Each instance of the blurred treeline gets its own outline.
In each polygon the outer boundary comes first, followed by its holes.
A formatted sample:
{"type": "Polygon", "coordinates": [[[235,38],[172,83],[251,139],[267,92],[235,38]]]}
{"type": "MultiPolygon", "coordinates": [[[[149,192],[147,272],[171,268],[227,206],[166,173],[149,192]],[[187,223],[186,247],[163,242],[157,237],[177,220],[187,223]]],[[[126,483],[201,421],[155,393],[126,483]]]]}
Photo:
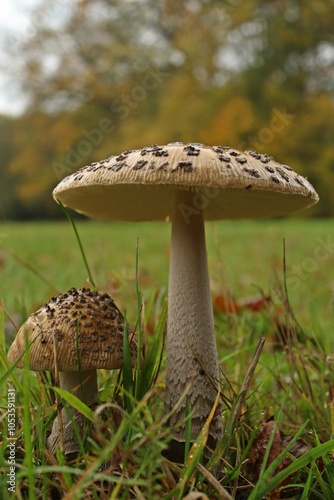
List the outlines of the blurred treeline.
{"type": "Polygon", "coordinates": [[[253,149],[273,155],[277,160],[292,166],[312,181],[322,200],[310,213],[319,216],[334,215],[334,21],[332,0],[232,0],[227,1],[171,0],[58,0],[42,2],[32,14],[29,27],[22,36],[9,34],[4,42],[5,70],[11,85],[23,92],[27,103],[23,113],[15,117],[0,116],[0,196],[3,218],[43,218],[60,216],[60,210],[51,198],[51,191],[61,178],[82,166],[124,150],[151,144],[175,141],[199,141],[210,145],[224,144],[243,149],[253,149]]]}

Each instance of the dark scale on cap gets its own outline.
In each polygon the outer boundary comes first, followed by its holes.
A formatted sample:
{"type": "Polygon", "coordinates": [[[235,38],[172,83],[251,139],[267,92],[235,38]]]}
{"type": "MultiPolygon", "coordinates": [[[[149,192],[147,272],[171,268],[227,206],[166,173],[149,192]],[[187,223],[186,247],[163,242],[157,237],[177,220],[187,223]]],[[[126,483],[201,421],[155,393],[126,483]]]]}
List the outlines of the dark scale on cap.
{"type": "Polygon", "coordinates": [[[127,154],[123,153],[122,154],[116,157],[116,162],[119,162],[127,159],[127,154]]]}
{"type": "Polygon", "coordinates": [[[73,178],[77,181],[78,181],[82,179],[84,175],[82,174],[78,175],[77,175],[73,178]]]}
{"type": "Polygon", "coordinates": [[[148,162],[147,160],[140,160],[134,165],[133,170],[139,170],[145,166],[148,162]]]}
{"type": "Polygon", "coordinates": [[[275,173],[275,169],[273,167],[267,165],[264,167],[268,172],[272,173],[275,173]]]}
{"type": "Polygon", "coordinates": [[[100,295],[100,300],[106,301],[104,300],[106,300],[113,303],[113,301],[107,293],[103,293],[105,294],[100,295]]]}
{"type": "Polygon", "coordinates": [[[294,170],[290,167],[286,165],[281,165],[281,167],[289,171],[293,171],[294,170]]]}
{"type": "Polygon", "coordinates": [[[252,176],[256,178],[260,178],[261,176],[260,174],[256,169],[252,168],[244,168],[244,171],[248,173],[252,176]]]}
{"type": "Polygon", "coordinates": [[[280,183],[279,179],[274,175],[272,175],[271,178],[272,181],[276,183],[280,183]]]}
{"type": "Polygon", "coordinates": [[[103,352],[109,352],[113,353],[114,352],[114,348],[113,346],[108,344],[107,346],[106,344],[103,348],[103,352]]]}
{"type": "Polygon", "coordinates": [[[225,150],[227,149],[220,145],[214,145],[216,146],[212,146],[212,150],[217,153],[221,153],[225,150]]]}
{"type": "Polygon", "coordinates": [[[261,156],[261,154],[257,152],[252,150],[249,150],[244,153],[247,153],[254,158],[260,160],[261,156]]]}
{"type": "Polygon", "coordinates": [[[193,166],[191,161],[179,161],[177,164],[177,168],[184,170],[186,172],[192,172],[193,170],[193,166]]]}
{"type": "Polygon", "coordinates": [[[120,170],[125,166],[127,166],[126,162],[120,162],[122,163],[115,164],[109,167],[108,168],[108,169],[116,172],[120,170]]]}
{"type": "Polygon", "coordinates": [[[155,168],[156,163],[155,162],[153,159],[151,162],[150,160],[149,168],[148,166],[149,170],[154,170],[155,168]]]}
{"type": "Polygon", "coordinates": [[[188,156],[199,156],[200,152],[200,150],[192,145],[190,145],[185,147],[184,148],[183,150],[187,153],[188,156]]]}
{"type": "Polygon", "coordinates": [[[261,154],[260,159],[261,162],[264,163],[269,163],[269,162],[272,158],[265,154],[261,154]]]}
{"type": "Polygon", "coordinates": [[[57,341],[61,341],[64,337],[64,334],[60,331],[57,329],[54,332],[54,336],[57,341]]]}
{"type": "Polygon", "coordinates": [[[291,181],[290,180],[289,176],[288,176],[282,168],[278,167],[276,167],[276,170],[283,179],[287,182],[291,181]]]}
{"type": "Polygon", "coordinates": [[[54,310],[49,307],[48,308],[46,312],[48,320],[49,318],[50,320],[53,316],[54,312],[54,310]]]}
{"type": "Polygon", "coordinates": [[[221,161],[227,162],[227,163],[231,162],[231,158],[228,156],[222,153],[218,153],[218,159],[221,161]]]}
{"type": "Polygon", "coordinates": [[[145,147],[141,149],[140,153],[143,157],[144,156],[160,149],[163,149],[157,145],[153,145],[150,147],[145,147]]]}
{"type": "Polygon", "coordinates": [[[231,149],[228,150],[228,153],[232,156],[236,156],[234,157],[240,156],[240,152],[235,150],[231,148],[231,149]]]}
{"type": "Polygon", "coordinates": [[[299,185],[304,186],[304,183],[301,178],[297,175],[295,178],[295,180],[299,185]]]}
{"type": "Polygon", "coordinates": [[[241,164],[243,164],[247,163],[247,158],[246,158],[242,156],[238,156],[240,157],[236,157],[236,161],[241,164]]]}
{"type": "Polygon", "coordinates": [[[168,160],[167,162],[162,163],[158,168],[160,170],[166,170],[166,168],[169,164],[168,160]]]}
{"type": "Polygon", "coordinates": [[[112,314],[109,312],[103,312],[102,314],[101,312],[101,317],[105,319],[112,319],[112,314]]]}
{"type": "Polygon", "coordinates": [[[167,157],[169,156],[169,152],[165,149],[161,148],[162,149],[158,149],[152,152],[153,155],[157,157],[167,157]]]}

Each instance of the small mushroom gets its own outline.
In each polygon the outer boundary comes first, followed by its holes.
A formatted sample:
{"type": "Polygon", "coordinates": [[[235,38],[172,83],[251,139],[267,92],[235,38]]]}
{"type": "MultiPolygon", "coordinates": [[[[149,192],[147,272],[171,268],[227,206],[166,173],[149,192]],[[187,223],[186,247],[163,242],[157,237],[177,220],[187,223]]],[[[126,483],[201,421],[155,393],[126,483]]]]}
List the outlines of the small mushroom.
{"type": "MultiPolygon", "coordinates": [[[[208,418],[219,387],[219,371],[205,242],[204,220],[210,220],[271,217],[285,214],[308,207],[318,201],[318,195],[308,181],[275,161],[267,155],[251,151],[243,152],[224,146],[207,147],[200,143],[184,144],[179,142],[161,146],[155,145],[138,150],[127,151],[121,155],[124,165],[118,170],[118,158],[113,156],[99,163],[92,172],[89,166],[80,170],[80,180],[73,174],[62,180],[53,192],[55,200],[91,217],[122,221],[172,220],[171,252],[169,277],[166,378],[166,413],[173,409],[188,386],[187,396],[192,416],[192,433],[194,439],[208,418]]],[[[182,460],[185,438],[185,400],[172,415],[170,422],[175,428],[174,437],[170,447],[172,459],[182,460]]],[[[209,429],[209,445],[214,446],[221,437],[222,427],[219,407],[209,429]]]]}
{"type": "MultiPolygon", "coordinates": [[[[29,317],[19,330],[15,339],[8,352],[8,358],[11,363],[17,362],[18,368],[24,368],[25,364],[24,356],[20,359],[21,354],[26,351],[28,356],[29,369],[37,371],[59,371],[59,386],[72,393],[91,407],[97,401],[97,368],[118,369],[123,368],[123,345],[124,319],[114,302],[108,294],[101,294],[86,288],[80,289],[73,288],[68,291],[51,298],[48,302],[29,317]]],[[[72,423],[72,419],[81,433],[85,421],[83,416],[72,407],[68,406],[62,410],[64,453],[67,458],[75,456],[80,449],[72,423]]],[[[46,446],[51,450],[59,443],[59,422],[56,418],[46,446]]],[[[132,364],[136,361],[137,347],[128,326],[132,364]]]]}

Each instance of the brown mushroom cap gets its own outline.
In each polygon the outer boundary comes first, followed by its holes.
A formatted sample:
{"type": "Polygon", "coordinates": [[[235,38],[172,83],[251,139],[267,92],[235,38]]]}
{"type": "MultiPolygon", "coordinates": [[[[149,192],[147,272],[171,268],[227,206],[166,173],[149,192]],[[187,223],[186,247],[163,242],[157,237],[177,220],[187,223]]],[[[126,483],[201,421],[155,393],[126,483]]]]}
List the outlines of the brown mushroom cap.
{"type": "Polygon", "coordinates": [[[194,191],[194,209],[202,209],[205,220],[248,218],[261,218],[287,214],[307,207],[317,202],[319,198],[311,184],[304,178],[293,171],[291,167],[280,164],[267,155],[251,151],[242,152],[225,146],[208,147],[198,143],[185,144],[179,143],[172,143],[165,146],[154,145],[137,150],[129,150],[83,168],[62,180],[53,192],[55,200],[80,212],[89,216],[102,219],[135,221],[164,220],[172,214],[172,192],[178,189],[194,191]]]}
{"type": "MultiPolygon", "coordinates": [[[[85,288],[81,289],[72,288],[68,291],[51,298],[50,301],[29,317],[19,330],[15,339],[8,352],[8,360],[14,364],[29,344],[29,369],[37,371],[52,371],[55,367],[54,353],[57,352],[57,367],[59,371],[78,371],[79,367],[82,371],[102,368],[109,369],[123,368],[123,344],[124,318],[113,301],[107,293],[102,294],[85,288]]],[[[137,352],[137,347],[132,336],[131,328],[127,326],[129,336],[132,362],[135,363],[137,352]]],[[[25,366],[23,356],[16,366],[21,368],[25,366]]]]}

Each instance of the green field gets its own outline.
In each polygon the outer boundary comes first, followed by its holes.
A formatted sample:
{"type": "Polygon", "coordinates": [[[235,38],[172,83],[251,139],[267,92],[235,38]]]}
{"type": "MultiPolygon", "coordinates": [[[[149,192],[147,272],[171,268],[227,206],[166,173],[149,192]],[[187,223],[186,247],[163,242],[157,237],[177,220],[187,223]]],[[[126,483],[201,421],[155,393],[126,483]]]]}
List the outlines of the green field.
{"type": "MultiPolygon", "coordinates": [[[[17,370],[0,373],[2,396],[10,376],[16,390],[18,450],[17,460],[21,465],[17,477],[21,492],[28,483],[29,498],[50,498],[50,487],[58,498],[83,498],[83,492],[92,492],[92,498],[161,498],[167,490],[171,499],[182,499],[187,492],[200,491],[212,498],[234,498],[223,494],[221,488],[232,494],[245,489],[251,500],[264,497],[274,499],[283,483],[275,473],[284,474],[291,459],[294,472],[286,475],[293,498],[331,498],[334,487],[333,455],[328,455],[334,448],[334,372],[327,356],[334,351],[333,320],[334,258],[331,220],[280,219],[273,221],[251,221],[208,223],[206,227],[209,266],[213,299],[228,293],[236,300],[264,294],[271,297],[271,303],[257,311],[244,310],[239,314],[214,309],[224,402],[223,419],[225,430],[219,454],[208,468],[209,473],[218,478],[221,486],[208,481],[208,474],[195,468],[199,457],[193,458],[188,468],[178,469],[163,461],[160,452],[167,435],[163,430],[164,360],[157,381],[147,392],[143,402],[133,403],[128,413],[119,424],[122,431],[115,443],[98,434],[99,440],[83,442],[85,453],[69,470],[59,452],[56,461],[56,476],[51,476],[50,459],[44,452],[46,432],[55,413],[55,406],[49,402],[50,386],[33,373],[17,370]],[[277,456],[286,449],[287,440],[278,452],[270,475],[254,464],[267,460],[263,453],[255,458],[248,451],[264,420],[274,417],[279,428],[291,438],[300,436],[288,462],[277,456]],[[253,377],[247,383],[247,398],[238,409],[241,386],[261,336],[267,339],[253,377]],[[119,480],[120,469],[110,473],[105,463],[116,446],[121,460],[129,464],[129,478],[119,480]],[[109,494],[98,495],[100,475],[109,494]],[[174,480],[166,473],[166,467],[174,471],[174,480]],[[283,259],[283,241],[285,241],[285,282],[283,259]],[[287,304],[284,291],[286,285],[291,308],[287,304]],[[137,448],[142,439],[146,446],[137,448]]],[[[110,294],[133,325],[137,319],[136,270],[136,245],[139,238],[139,286],[144,302],[144,333],[162,332],[164,325],[158,323],[168,285],[168,271],[170,228],[168,223],[122,224],[81,221],[76,224],[93,278],[99,289],[110,294]]],[[[19,326],[25,318],[53,295],[73,287],[87,286],[88,274],[72,227],[66,221],[43,223],[7,223],[0,226],[1,298],[5,307],[4,321],[8,332],[5,343],[8,347],[15,333],[10,318],[19,326]]],[[[116,376],[102,369],[99,378],[101,403],[111,403],[118,385],[116,376]]],[[[5,481],[0,479],[0,498],[9,498],[5,481]]],[[[154,339],[147,334],[145,341],[148,350],[154,346],[154,339]]],[[[0,451],[0,470],[7,470],[3,464],[5,451],[0,451]]],[[[1,430],[5,436],[5,424],[0,422],[1,430]]]]}
{"type": "MultiPolygon", "coordinates": [[[[328,335],[333,317],[332,301],[334,285],[334,239],[331,220],[284,219],[280,220],[207,223],[206,228],[209,265],[213,294],[219,294],[226,287],[235,298],[257,294],[259,289],[272,294],[277,285],[277,279],[283,282],[283,242],[285,238],[286,271],[289,296],[297,315],[308,329],[321,336],[334,347],[334,340],[328,335]]],[[[70,288],[87,285],[87,274],[73,230],[68,222],[35,223],[9,223],[0,225],[0,250],[1,284],[0,293],[9,314],[19,313],[24,307],[30,313],[54,294],[70,288]]],[[[139,237],[139,265],[140,287],[145,298],[149,298],[153,290],[167,289],[170,230],[170,225],[162,223],[118,224],[90,221],[76,223],[95,282],[98,287],[111,293],[133,319],[136,314],[135,279],[136,243],[139,237]]]]}

